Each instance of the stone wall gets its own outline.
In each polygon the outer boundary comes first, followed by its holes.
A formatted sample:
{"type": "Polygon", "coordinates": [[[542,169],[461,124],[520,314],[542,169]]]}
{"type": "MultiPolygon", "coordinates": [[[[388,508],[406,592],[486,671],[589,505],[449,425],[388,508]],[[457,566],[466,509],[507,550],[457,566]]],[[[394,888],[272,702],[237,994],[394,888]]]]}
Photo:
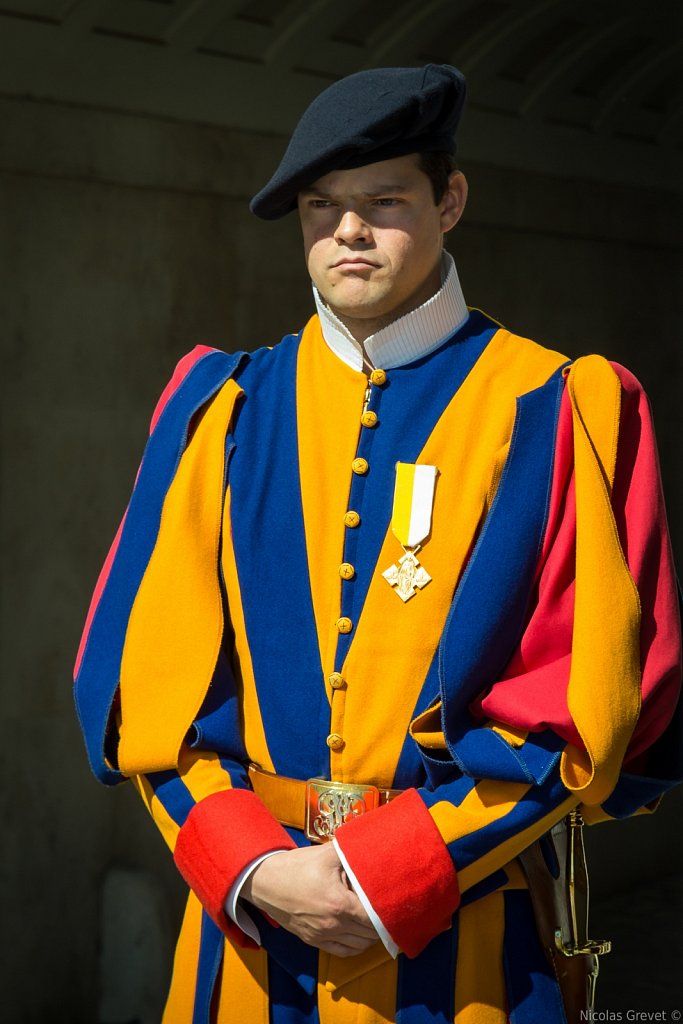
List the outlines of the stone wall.
{"type": "MultiPolygon", "coordinates": [[[[130,917],[155,921],[167,959],[183,895],[167,851],[131,791],[104,791],[90,778],[73,710],[69,677],[90,592],[129,494],[154,402],[180,355],[199,342],[232,349],[270,344],[301,325],[312,309],[295,219],[269,225],[250,217],[245,201],[265,180],[282,150],[282,140],[214,128],[30,101],[1,100],[0,303],[4,355],[2,496],[3,624],[2,864],[3,896],[2,1019],[9,1024],[130,1020],[131,1006],[113,999],[119,962],[123,987],[133,985],[119,961],[122,937],[103,927],[103,910],[120,891],[132,937],[138,934],[130,917]]],[[[680,264],[672,195],[466,164],[472,192],[468,214],[448,242],[458,261],[466,298],[516,330],[575,356],[595,349],[634,368],[653,397],[674,538],[680,554],[683,538],[683,497],[677,473],[681,419],[677,287],[680,264]]],[[[653,821],[637,821],[591,836],[596,890],[604,895],[625,889],[639,877],[647,854],[648,871],[673,872],[680,859],[675,796],[653,821]]],[[[149,968],[159,990],[167,969],[154,961],[149,968]]],[[[140,1021],[160,997],[157,991],[137,1011],[140,1021]]]]}

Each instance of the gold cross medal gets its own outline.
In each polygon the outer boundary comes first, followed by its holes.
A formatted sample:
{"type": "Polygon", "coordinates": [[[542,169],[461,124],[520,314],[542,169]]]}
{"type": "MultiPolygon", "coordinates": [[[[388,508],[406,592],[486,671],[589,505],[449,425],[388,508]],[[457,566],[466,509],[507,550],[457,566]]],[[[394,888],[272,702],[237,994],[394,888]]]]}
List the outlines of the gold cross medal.
{"type": "Polygon", "coordinates": [[[392,531],[404,550],[403,556],[382,574],[404,604],[433,579],[416,557],[422,543],[430,534],[437,466],[407,464],[398,462],[396,466],[396,477],[392,517],[392,531]]]}

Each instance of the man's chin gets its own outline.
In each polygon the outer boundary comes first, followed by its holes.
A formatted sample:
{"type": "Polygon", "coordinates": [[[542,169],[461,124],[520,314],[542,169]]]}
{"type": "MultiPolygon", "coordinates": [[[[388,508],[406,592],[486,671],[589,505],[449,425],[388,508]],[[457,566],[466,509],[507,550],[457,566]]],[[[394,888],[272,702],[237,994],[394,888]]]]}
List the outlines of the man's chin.
{"type": "Polygon", "coordinates": [[[355,320],[376,319],[387,315],[387,303],[378,301],[377,298],[349,297],[340,302],[338,295],[333,299],[323,296],[324,301],[330,310],[341,320],[350,319],[355,320]]]}

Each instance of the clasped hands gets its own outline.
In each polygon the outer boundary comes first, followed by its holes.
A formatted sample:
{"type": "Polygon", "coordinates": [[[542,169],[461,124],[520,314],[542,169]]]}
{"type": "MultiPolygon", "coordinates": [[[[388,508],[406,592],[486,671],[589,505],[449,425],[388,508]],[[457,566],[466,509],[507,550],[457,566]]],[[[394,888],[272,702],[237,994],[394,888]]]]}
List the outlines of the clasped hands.
{"type": "Polygon", "coordinates": [[[378,941],[378,934],[355,892],[351,889],[345,871],[331,843],[280,852],[261,862],[244,884],[241,895],[279,924],[308,944],[339,957],[349,957],[364,952],[378,941]]]}

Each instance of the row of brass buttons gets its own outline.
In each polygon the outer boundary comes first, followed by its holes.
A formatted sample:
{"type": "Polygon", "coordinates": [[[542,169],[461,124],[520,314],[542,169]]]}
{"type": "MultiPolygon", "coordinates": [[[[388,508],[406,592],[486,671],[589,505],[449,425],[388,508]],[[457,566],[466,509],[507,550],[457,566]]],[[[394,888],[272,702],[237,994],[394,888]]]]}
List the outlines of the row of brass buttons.
{"type": "MultiPolygon", "coordinates": [[[[337,733],[330,733],[326,740],[328,747],[334,751],[341,751],[345,745],[343,737],[337,733]]],[[[336,628],[340,634],[349,634],[353,628],[353,621],[348,616],[340,616],[336,622],[336,628]]],[[[362,427],[373,428],[377,426],[378,420],[377,414],[370,410],[366,410],[362,413],[361,420],[362,427]]],[[[357,475],[366,475],[369,469],[369,462],[365,459],[360,457],[353,460],[351,469],[357,475]]],[[[345,513],[344,520],[345,526],[349,528],[357,528],[361,521],[360,516],[355,510],[349,510],[345,513]]],[[[339,567],[339,574],[343,580],[352,580],[355,575],[355,568],[351,563],[343,562],[339,567]]],[[[334,672],[329,677],[329,683],[333,690],[342,690],[347,684],[339,672],[334,672]]],[[[370,382],[380,387],[386,382],[387,376],[385,370],[377,369],[370,373],[370,382]]]]}

